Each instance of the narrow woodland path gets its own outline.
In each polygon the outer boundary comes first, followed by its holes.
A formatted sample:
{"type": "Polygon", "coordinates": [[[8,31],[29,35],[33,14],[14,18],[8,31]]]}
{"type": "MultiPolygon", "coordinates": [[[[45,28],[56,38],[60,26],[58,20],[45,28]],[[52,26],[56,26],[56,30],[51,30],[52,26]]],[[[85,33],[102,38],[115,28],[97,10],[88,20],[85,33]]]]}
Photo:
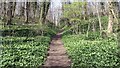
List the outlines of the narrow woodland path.
{"type": "Polygon", "coordinates": [[[63,44],[61,40],[61,36],[59,32],[55,37],[52,38],[54,39],[52,39],[48,53],[47,59],[43,66],[45,68],[70,68],[71,61],[68,57],[66,53],[66,50],[63,46],[63,44]]]}

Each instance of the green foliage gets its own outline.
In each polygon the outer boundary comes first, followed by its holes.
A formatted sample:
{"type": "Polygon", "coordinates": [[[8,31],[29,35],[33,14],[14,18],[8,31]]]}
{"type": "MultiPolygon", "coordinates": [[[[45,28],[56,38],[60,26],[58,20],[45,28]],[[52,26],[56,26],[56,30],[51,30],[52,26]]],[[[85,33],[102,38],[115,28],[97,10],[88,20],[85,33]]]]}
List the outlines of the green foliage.
{"type": "Polygon", "coordinates": [[[117,41],[111,41],[107,39],[103,39],[95,40],[97,39],[92,40],[88,39],[86,41],[85,37],[86,39],[85,35],[81,36],[77,35],[70,35],[68,36],[64,36],[63,39],[64,44],[67,50],[69,56],[72,60],[72,68],[80,68],[78,67],[87,68],[91,68],[89,67],[95,68],[110,67],[115,67],[117,68],[117,65],[119,68],[120,64],[120,61],[119,63],[120,58],[117,55],[117,41]]]}
{"type": "Polygon", "coordinates": [[[103,16],[102,18],[101,16],[101,22],[104,29],[105,30],[108,28],[105,26],[108,26],[108,17],[107,16],[103,16]]]}
{"type": "Polygon", "coordinates": [[[25,42],[23,42],[25,38],[26,37],[2,37],[3,40],[2,41],[3,44],[0,47],[1,49],[2,47],[2,54],[1,63],[2,63],[1,66],[0,64],[1,68],[34,68],[32,67],[36,68],[42,65],[45,60],[46,55],[49,43],[50,43],[50,38],[48,37],[41,36],[37,36],[35,37],[31,37],[25,42]]]}
{"type": "Polygon", "coordinates": [[[64,7],[64,14],[63,12],[64,17],[70,19],[71,21],[75,20],[79,21],[80,19],[80,15],[81,17],[82,11],[81,12],[82,8],[79,7],[81,7],[86,3],[84,2],[75,2],[71,4],[66,4],[62,7],[64,7]]]}
{"type": "Polygon", "coordinates": [[[88,32],[88,33],[87,37],[86,35],[84,39],[87,40],[95,40],[100,38],[100,33],[98,32],[88,32]]]}
{"type": "Polygon", "coordinates": [[[5,25],[3,26],[1,25],[3,28],[0,29],[1,31],[2,36],[14,36],[18,37],[16,36],[23,37],[29,37],[27,36],[31,37],[40,35],[47,36],[51,37],[52,36],[56,34],[57,30],[51,26],[47,25],[43,25],[41,26],[37,24],[26,24],[22,25],[5,25]]]}
{"type": "Polygon", "coordinates": [[[57,31],[50,26],[46,25],[47,26],[43,25],[45,26],[40,26],[37,24],[25,24],[23,25],[4,25],[3,28],[0,29],[2,31],[1,34],[2,34],[0,38],[1,40],[2,46],[1,44],[0,48],[2,48],[1,62],[0,66],[2,67],[0,68],[36,68],[40,66],[44,63],[48,47],[49,44],[51,39],[50,40],[51,36],[55,35],[56,32],[57,31]],[[42,33],[43,31],[43,35],[42,33]],[[40,36],[41,35],[43,36],[40,36]]]}
{"type": "Polygon", "coordinates": [[[43,29],[44,33],[43,35],[46,36],[52,37],[53,36],[57,33],[58,29],[58,28],[53,26],[55,25],[51,23],[46,24],[48,25],[43,25],[43,27],[44,31],[43,29]]]}

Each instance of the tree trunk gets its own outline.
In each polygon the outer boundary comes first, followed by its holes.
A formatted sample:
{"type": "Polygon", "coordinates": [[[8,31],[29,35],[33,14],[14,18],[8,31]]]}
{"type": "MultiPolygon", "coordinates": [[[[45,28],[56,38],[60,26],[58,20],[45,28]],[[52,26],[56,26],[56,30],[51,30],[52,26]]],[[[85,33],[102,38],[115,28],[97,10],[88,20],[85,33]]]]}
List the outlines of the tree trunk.
{"type": "Polygon", "coordinates": [[[42,19],[42,23],[44,23],[49,9],[50,3],[51,2],[44,2],[43,5],[43,13],[42,17],[43,15],[42,19]]]}
{"type": "Polygon", "coordinates": [[[108,36],[113,33],[113,19],[114,21],[111,9],[113,9],[112,4],[111,2],[107,4],[109,4],[109,19],[108,23],[107,34],[108,36]]]}
{"type": "Polygon", "coordinates": [[[84,9],[84,20],[87,20],[87,2],[85,2],[84,9]]]}
{"type": "Polygon", "coordinates": [[[34,2],[34,6],[33,4],[34,8],[33,7],[34,11],[33,9],[34,14],[34,20],[36,18],[37,8],[37,2],[34,2]]]}
{"type": "Polygon", "coordinates": [[[41,2],[40,5],[40,11],[39,20],[40,24],[42,24],[42,20],[43,14],[43,9],[44,7],[43,6],[44,2],[41,2]]]}
{"type": "Polygon", "coordinates": [[[88,37],[90,28],[90,22],[88,25],[86,36],[88,37]]]}
{"type": "Polygon", "coordinates": [[[28,21],[29,17],[29,13],[30,3],[28,2],[26,2],[26,7],[25,8],[26,12],[25,17],[25,23],[29,23],[29,19],[28,21]]]}
{"type": "MultiPolygon", "coordinates": [[[[118,35],[117,33],[118,45],[118,55],[120,58],[120,21],[118,25],[118,31],[117,29],[118,35]]],[[[120,14],[119,13],[119,15],[120,15],[120,14]]]]}
{"type": "Polygon", "coordinates": [[[12,13],[12,17],[16,16],[15,15],[16,3],[15,1],[13,4],[12,13]]]}
{"type": "MultiPolygon", "coordinates": [[[[118,15],[120,19],[120,0],[118,3],[119,7],[118,5],[118,15]]],[[[119,23],[120,25],[120,22],[119,23]]],[[[120,27],[119,26],[119,28],[120,28],[120,27]]]]}
{"type": "MultiPolygon", "coordinates": [[[[97,9],[97,13],[99,24],[100,32],[100,36],[102,33],[102,27],[100,15],[99,11],[99,7],[95,8],[97,9]]],[[[97,5],[98,7],[98,4],[97,5]]]]}
{"type": "MultiPolygon", "coordinates": [[[[107,31],[108,35],[112,33],[113,31],[113,16],[110,14],[109,16],[108,27],[107,31]]],[[[109,13],[110,13],[110,12],[109,11],[109,13]]]]}
{"type": "Polygon", "coordinates": [[[12,22],[12,14],[13,2],[9,2],[8,5],[9,3],[8,7],[7,16],[8,17],[7,20],[7,25],[12,25],[11,20],[12,22]]]}
{"type": "Polygon", "coordinates": [[[95,27],[95,23],[92,23],[92,28],[94,33],[96,31],[95,27]]]}

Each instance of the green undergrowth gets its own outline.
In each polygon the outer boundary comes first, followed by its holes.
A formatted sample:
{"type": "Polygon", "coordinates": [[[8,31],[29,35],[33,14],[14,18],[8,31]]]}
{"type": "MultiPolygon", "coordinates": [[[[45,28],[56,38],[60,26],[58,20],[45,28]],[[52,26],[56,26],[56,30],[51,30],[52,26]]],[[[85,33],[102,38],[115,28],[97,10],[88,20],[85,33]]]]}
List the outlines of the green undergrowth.
{"type": "Polygon", "coordinates": [[[1,54],[2,54],[1,57],[1,65],[0,63],[1,68],[36,68],[40,66],[44,63],[48,47],[48,46],[50,42],[50,38],[48,37],[42,36],[30,37],[28,40],[24,41],[25,37],[13,37],[7,36],[9,37],[1,37],[2,41],[2,45],[0,47],[2,49],[1,54]]]}
{"type": "Polygon", "coordinates": [[[1,26],[3,27],[0,28],[1,36],[10,36],[23,37],[29,36],[30,37],[38,36],[42,35],[43,36],[47,36],[51,37],[55,35],[57,33],[57,29],[52,28],[51,26],[47,26],[43,25],[41,26],[37,24],[25,24],[21,25],[0,25],[1,26]]]}
{"type": "Polygon", "coordinates": [[[1,51],[0,51],[1,53],[0,58],[1,62],[0,64],[0,68],[37,68],[41,66],[44,62],[46,58],[47,54],[48,47],[51,40],[51,37],[55,35],[57,30],[54,29],[50,26],[40,26],[37,24],[28,24],[20,25],[16,24],[14,25],[0,25],[1,26],[3,27],[1,29],[0,27],[0,32],[1,32],[0,36],[0,40],[1,46],[0,45],[1,51]]]}
{"type": "Polygon", "coordinates": [[[103,38],[94,39],[90,40],[88,37],[87,40],[85,36],[77,35],[69,35],[67,36],[63,36],[63,39],[62,39],[67,50],[67,52],[72,61],[72,68],[107,68],[105,67],[111,68],[116,67],[114,68],[119,68],[120,64],[120,59],[117,55],[118,50],[117,49],[117,41],[116,41],[112,39],[101,39],[103,38]]]}

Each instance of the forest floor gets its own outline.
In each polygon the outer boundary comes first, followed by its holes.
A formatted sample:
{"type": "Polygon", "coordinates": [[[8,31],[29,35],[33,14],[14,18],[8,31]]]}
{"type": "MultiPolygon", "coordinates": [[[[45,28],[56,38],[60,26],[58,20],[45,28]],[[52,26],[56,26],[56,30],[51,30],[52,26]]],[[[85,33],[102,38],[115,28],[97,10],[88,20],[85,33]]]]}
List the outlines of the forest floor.
{"type": "Polygon", "coordinates": [[[68,57],[67,52],[66,54],[66,49],[65,49],[61,40],[61,35],[59,32],[57,35],[53,37],[48,51],[48,55],[46,60],[43,66],[45,68],[70,68],[71,62],[71,61],[68,57]]]}

